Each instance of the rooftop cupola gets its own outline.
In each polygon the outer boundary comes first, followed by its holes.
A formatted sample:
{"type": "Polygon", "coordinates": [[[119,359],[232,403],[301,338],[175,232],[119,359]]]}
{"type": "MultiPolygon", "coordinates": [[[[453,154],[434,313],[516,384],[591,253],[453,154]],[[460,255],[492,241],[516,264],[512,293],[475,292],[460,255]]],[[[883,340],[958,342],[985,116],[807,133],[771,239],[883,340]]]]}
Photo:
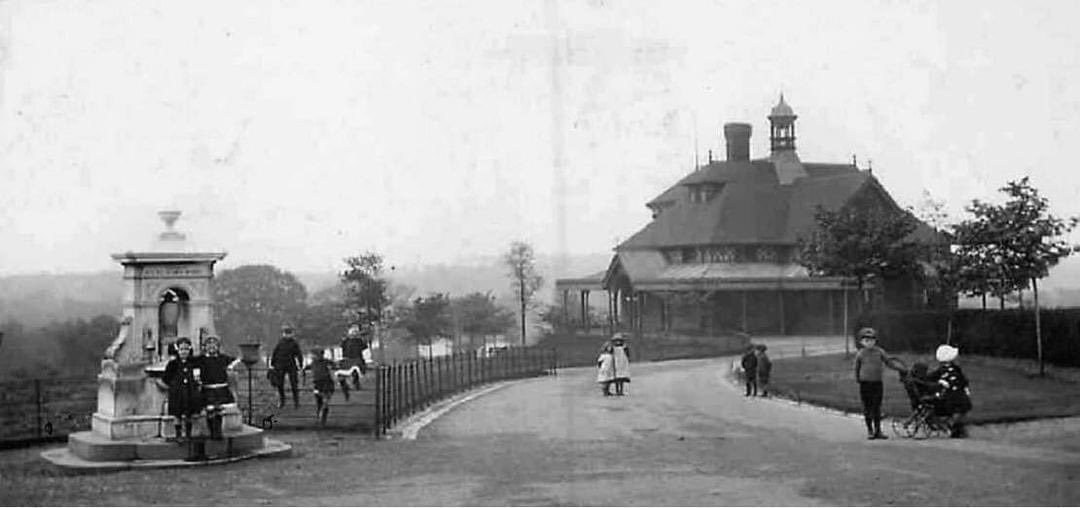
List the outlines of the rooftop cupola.
{"type": "Polygon", "coordinates": [[[770,122],[770,138],[771,152],[791,151],[795,151],[795,127],[794,123],[797,117],[790,106],[785,101],[781,92],[779,103],[773,107],[768,118],[770,122]]]}

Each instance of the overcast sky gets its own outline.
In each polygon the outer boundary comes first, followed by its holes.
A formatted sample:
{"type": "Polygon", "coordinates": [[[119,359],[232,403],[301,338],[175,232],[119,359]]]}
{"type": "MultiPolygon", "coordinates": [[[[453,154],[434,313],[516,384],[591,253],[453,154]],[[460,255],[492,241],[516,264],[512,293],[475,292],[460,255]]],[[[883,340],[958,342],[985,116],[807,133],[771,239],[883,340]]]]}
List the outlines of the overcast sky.
{"type": "Polygon", "coordinates": [[[109,253],[145,247],[161,226],[154,212],[170,206],[184,210],[178,226],[200,244],[228,250],[227,266],[266,261],[291,270],[340,269],[340,258],[369,248],[398,264],[452,262],[501,253],[513,239],[525,239],[545,254],[605,252],[649,221],[645,203],[693,168],[695,141],[702,161],[710,148],[723,154],[722,124],[733,120],[753,123],[752,156],[767,156],[767,114],[781,90],[798,115],[800,158],[813,162],[873,161],[874,173],[902,205],[918,205],[924,188],[959,213],[967,200],[990,197],[1005,181],[1029,174],[1060,215],[1080,214],[1080,171],[1070,153],[1080,137],[1080,2],[901,2],[545,1],[427,2],[405,1],[0,1],[0,274],[113,268],[109,253]]]}

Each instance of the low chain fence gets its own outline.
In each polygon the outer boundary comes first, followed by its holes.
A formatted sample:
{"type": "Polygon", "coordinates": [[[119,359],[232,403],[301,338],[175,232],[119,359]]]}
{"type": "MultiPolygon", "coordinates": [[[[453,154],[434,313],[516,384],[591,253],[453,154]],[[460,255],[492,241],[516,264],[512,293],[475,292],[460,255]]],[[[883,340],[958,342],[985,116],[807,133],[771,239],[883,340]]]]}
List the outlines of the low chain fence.
{"type": "Polygon", "coordinates": [[[457,354],[375,367],[375,408],[373,433],[377,436],[383,435],[399,421],[444,399],[477,386],[498,381],[557,374],[558,359],[555,349],[537,347],[504,348],[483,354],[457,354]]]}

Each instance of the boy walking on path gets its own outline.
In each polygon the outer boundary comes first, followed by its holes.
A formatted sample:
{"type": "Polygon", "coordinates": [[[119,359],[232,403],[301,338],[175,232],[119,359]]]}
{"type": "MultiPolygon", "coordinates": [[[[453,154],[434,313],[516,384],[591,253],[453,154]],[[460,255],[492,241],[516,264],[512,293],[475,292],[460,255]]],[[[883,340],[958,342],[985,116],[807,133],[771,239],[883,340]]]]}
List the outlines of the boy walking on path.
{"type": "Polygon", "coordinates": [[[757,374],[758,360],[756,354],[756,346],[750,345],[741,360],[741,365],[745,377],[746,385],[746,391],[745,396],[757,396],[757,374]]]}
{"type": "Polygon", "coordinates": [[[763,398],[768,396],[769,377],[770,378],[772,363],[766,352],[767,348],[764,344],[757,346],[757,384],[763,398]]]}
{"type": "Polygon", "coordinates": [[[288,376],[295,408],[299,407],[298,383],[297,378],[300,368],[303,364],[303,356],[299,345],[294,337],[294,331],[291,325],[286,324],[281,327],[282,336],[272,351],[270,360],[271,368],[275,371],[276,385],[279,396],[279,408],[284,407],[285,403],[284,378],[288,376]]]}

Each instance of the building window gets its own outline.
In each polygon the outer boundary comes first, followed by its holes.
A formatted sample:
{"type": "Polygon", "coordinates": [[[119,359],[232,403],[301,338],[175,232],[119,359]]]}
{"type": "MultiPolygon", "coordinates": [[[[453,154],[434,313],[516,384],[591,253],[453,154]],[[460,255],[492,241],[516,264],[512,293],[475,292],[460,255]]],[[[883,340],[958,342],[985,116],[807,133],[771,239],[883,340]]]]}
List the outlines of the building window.
{"type": "Polygon", "coordinates": [[[768,246],[759,246],[756,251],[756,258],[758,262],[777,262],[779,257],[777,251],[774,247],[768,246]]]}
{"type": "Polygon", "coordinates": [[[728,263],[735,262],[737,258],[736,250],[731,247],[721,246],[719,247],[711,247],[707,249],[707,258],[708,262],[721,263],[728,263]]]}
{"type": "Polygon", "coordinates": [[[681,263],[695,263],[699,262],[698,249],[693,247],[689,247],[681,249],[681,263]]]}
{"type": "Polygon", "coordinates": [[[722,189],[724,185],[710,184],[696,184],[688,187],[688,191],[689,201],[692,203],[703,203],[707,202],[717,195],[722,189]]]}

